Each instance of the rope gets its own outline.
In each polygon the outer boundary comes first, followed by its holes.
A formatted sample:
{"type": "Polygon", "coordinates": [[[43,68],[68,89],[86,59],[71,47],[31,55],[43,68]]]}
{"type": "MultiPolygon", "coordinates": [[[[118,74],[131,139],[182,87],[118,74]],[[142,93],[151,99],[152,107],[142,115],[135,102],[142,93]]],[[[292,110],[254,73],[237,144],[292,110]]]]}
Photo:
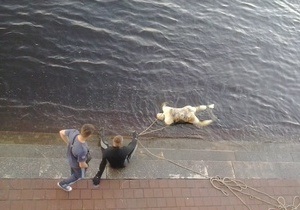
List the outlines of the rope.
{"type": "MultiPolygon", "coordinates": [[[[300,206],[300,196],[294,196],[292,205],[287,205],[285,199],[281,196],[277,198],[277,199],[266,193],[256,189],[247,185],[243,182],[239,180],[234,180],[236,179],[226,177],[222,178],[218,176],[210,177],[206,175],[178,163],[172,160],[166,158],[162,155],[160,156],[153,153],[142,144],[139,139],[138,142],[142,148],[146,150],[148,154],[158,159],[166,161],[179,167],[201,176],[209,180],[212,186],[216,189],[223,193],[225,196],[229,196],[231,193],[239,199],[247,209],[252,210],[246,203],[239,195],[239,194],[247,196],[251,199],[255,199],[272,206],[269,210],[297,210],[300,206]],[[263,199],[258,196],[264,196],[268,199],[263,199]]],[[[143,131],[138,135],[140,136],[159,131],[164,129],[169,126],[165,126],[157,129],[150,130],[153,126],[158,120],[156,119],[143,131]]],[[[213,114],[212,109],[207,109],[209,115],[214,122],[219,119],[213,114]]]]}
{"type": "Polygon", "coordinates": [[[167,126],[164,127],[159,129],[157,129],[147,132],[145,132],[141,135],[144,135],[155,132],[161,130],[165,129],[167,126]]]}
{"type": "Polygon", "coordinates": [[[138,135],[143,135],[143,133],[144,133],[154,125],[157,121],[157,119],[155,119],[151,124],[151,125],[147,127],[144,131],[143,131],[138,135]]]}
{"type": "MultiPolygon", "coordinates": [[[[270,195],[262,191],[256,189],[247,185],[241,181],[226,177],[222,178],[218,176],[210,177],[206,175],[192,169],[184,166],[172,160],[165,158],[163,155],[159,156],[153,153],[142,144],[140,140],[137,141],[141,146],[144,149],[152,156],[159,159],[166,161],[184,169],[190,171],[203,177],[210,180],[211,185],[216,189],[222,192],[225,196],[229,196],[229,192],[236,196],[243,204],[247,209],[252,210],[246,203],[239,195],[238,193],[243,194],[241,195],[247,196],[251,199],[255,199],[270,205],[273,207],[268,210],[297,210],[300,206],[300,196],[294,196],[292,205],[287,205],[285,199],[281,196],[276,199],[270,195]],[[258,197],[259,195],[265,196],[270,200],[261,199],[263,198],[258,197]],[[253,195],[253,193],[259,194],[257,196],[253,195]],[[247,190],[254,193],[246,192],[247,190]]],[[[138,135],[140,136],[144,135],[161,130],[166,128],[167,126],[158,129],[147,131],[157,122],[157,118],[153,123],[138,135]]],[[[211,116],[214,116],[210,109],[211,116]]],[[[212,118],[215,119],[217,118],[212,118]]]]}
{"type": "Polygon", "coordinates": [[[178,166],[194,173],[199,174],[204,177],[209,178],[209,177],[194,170],[186,167],[172,160],[168,159],[163,156],[159,156],[154,154],[141,143],[139,139],[138,142],[151,156],[157,157],[156,158],[164,160],[178,166]]]}

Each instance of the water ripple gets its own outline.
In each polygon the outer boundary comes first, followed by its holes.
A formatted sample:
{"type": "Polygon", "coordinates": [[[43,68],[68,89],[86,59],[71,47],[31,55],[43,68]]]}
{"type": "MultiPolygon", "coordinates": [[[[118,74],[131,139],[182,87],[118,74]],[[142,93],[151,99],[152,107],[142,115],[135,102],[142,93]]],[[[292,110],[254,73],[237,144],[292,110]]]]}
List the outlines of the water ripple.
{"type": "Polygon", "coordinates": [[[0,109],[2,129],[11,130],[36,130],[43,131],[43,126],[48,129],[56,130],[60,127],[79,125],[85,120],[98,125],[105,125],[116,132],[134,127],[141,129],[152,121],[162,102],[167,101],[174,106],[193,105],[215,103],[215,113],[220,119],[208,128],[197,130],[190,127],[178,126],[169,131],[157,135],[174,137],[183,136],[197,136],[203,138],[224,139],[254,139],[299,133],[300,110],[299,55],[299,5],[291,0],[277,1],[245,1],[241,0],[227,1],[198,1],[189,2],[181,0],[175,2],[167,0],[150,2],[142,0],[126,1],[97,1],[89,2],[79,1],[23,2],[13,1],[4,2],[0,8],[1,13],[0,30],[1,41],[0,86],[0,109]]]}

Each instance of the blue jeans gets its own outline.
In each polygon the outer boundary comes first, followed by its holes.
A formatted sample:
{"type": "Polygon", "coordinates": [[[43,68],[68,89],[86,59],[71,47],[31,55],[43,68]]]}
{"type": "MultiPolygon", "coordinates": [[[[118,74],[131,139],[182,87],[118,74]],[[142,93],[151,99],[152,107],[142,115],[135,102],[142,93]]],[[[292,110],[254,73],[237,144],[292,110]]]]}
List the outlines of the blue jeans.
{"type": "Polygon", "coordinates": [[[71,185],[75,183],[77,181],[81,179],[82,175],[82,173],[81,168],[71,168],[71,176],[69,178],[65,179],[60,182],[60,185],[71,185]]]}

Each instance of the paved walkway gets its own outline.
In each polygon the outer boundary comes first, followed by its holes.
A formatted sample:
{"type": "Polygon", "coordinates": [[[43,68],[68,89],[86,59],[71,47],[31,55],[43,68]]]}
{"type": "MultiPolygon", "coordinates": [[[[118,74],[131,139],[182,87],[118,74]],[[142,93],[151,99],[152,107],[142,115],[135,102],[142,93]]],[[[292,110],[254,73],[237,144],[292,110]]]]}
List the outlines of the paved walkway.
{"type": "Polygon", "coordinates": [[[0,209],[6,210],[75,209],[168,209],[241,210],[245,209],[258,210],[276,209],[299,210],[300,180],[300,142],[241,142],[223,141],[213,142],[196,139],[140,139],[147,149],[140,146],[134,158],[129,166],[121,170],[113,170],[107,167],[99,188],[92,187],[91,178],[96,172],[101,159],[101,153],[96,141],[91,141],[90,145],[93,158],[86,178],[73,185],[73,191],[68,193],[57,188],[56,183],[70,174],[65,156],[66,145],[49,135],[29,137],[32,141],[22,140],[20,136],[8,135],[10,139],[0,141],[0,209]],[[174,163],[165,160],[161,160],[147,153],[148,148],[152,154],[172,160],[174,163]],[[213,180],[213,185],[207,177],[228,177],[228,179],[213,180]]]}
{"type": "MultiPolygon", "coordinates": [[[[66,192],[61,190],[56,187],[57,180],[47,179],[0,179],[0,207],[4,210],[30,210],[83,209],[87,210],[98,209],[159,209],[165,210],[172,209],[183,209],[224,210],[242,210],[246,209],[261,210],[265,210],[279,205],[275,200],[281,195],[285,200],[286,205],[293,204],[293,197],[300,194],[300,180],[255,179],[247,180],[243,180],[246,184],[264,192],[269,193],[274,199],[262,195],[258,195],[260,199],[264,199],[271,204],[254,199],[249,199],[249,197],[238,193],[240,197],[247,205],[247,207],[235,196],[228,191],[229,195],[225,196],[222,192],[213,188],[208,180],[168,179],[150,179],[128,180],[102,180],[100,188],[94,188],[89,180],[82,180],[74,185],[72,192],[66,192]]],[[[298,198],[294,203],[295,206],[300,204],[298,198]]],[[[246,192],[250,190],[242,190],[246,192]]]]}

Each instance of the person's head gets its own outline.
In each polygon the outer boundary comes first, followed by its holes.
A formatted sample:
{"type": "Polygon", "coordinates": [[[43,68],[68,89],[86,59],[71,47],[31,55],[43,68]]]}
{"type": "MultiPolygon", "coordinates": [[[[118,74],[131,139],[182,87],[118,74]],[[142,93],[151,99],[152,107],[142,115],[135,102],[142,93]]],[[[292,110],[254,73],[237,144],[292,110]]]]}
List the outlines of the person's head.
{"type": "Polygon", "coordinates": [[[113,140],[113,147],[118,147],[118,148],[122,147],[123,143],[123,137],[120,135],[118,135],[114,137],[113,140]]]}
{"type": "Polygon", "coordinates": [[[166,116],[162,113],[158,113],[156,117],[158,118],[156,119],[163,121],[165,117],[166,116]]]}
{"type": "Polygon", "coordinates": [[[84,124],[81,128],[81,132],[79,133],[83,136],[81,137],[87,138],[91,136],[95,130],[95,127],[91,124],[84,124]]]}

